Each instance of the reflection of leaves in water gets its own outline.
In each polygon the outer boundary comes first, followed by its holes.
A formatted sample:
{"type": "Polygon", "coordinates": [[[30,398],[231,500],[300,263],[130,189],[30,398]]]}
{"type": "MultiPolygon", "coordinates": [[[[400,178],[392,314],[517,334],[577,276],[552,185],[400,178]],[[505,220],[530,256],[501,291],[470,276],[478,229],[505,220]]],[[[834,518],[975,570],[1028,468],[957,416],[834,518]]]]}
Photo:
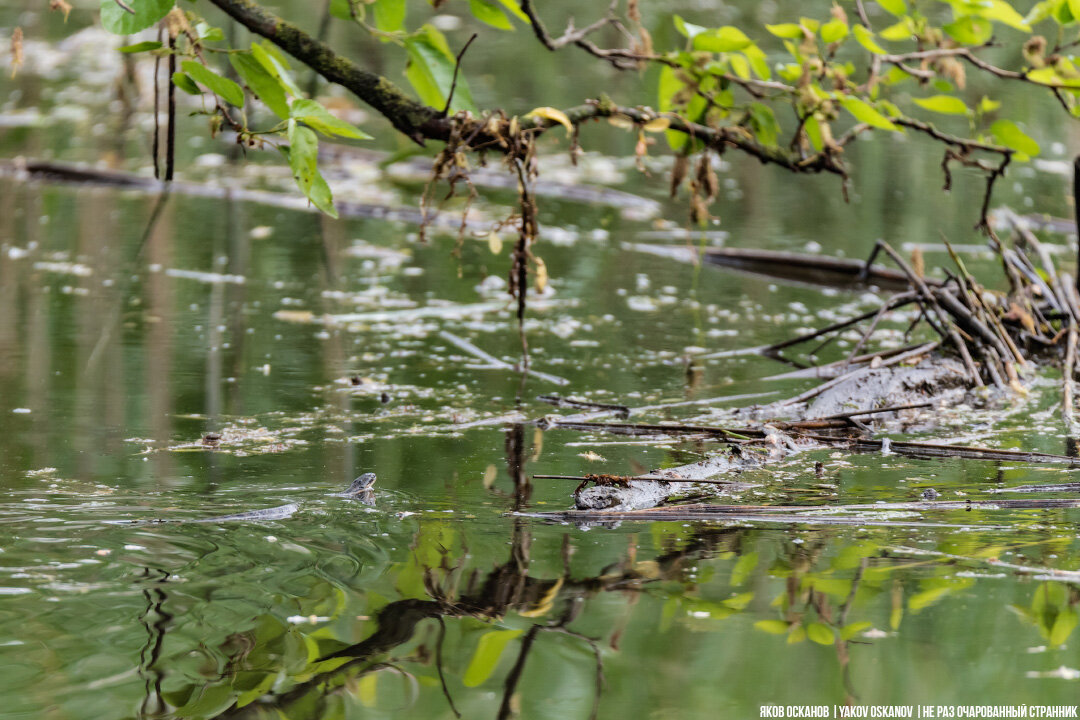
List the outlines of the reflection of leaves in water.
{"type": "Polygon", "coordinates": [[[1015,605],[1009,606],[1020,616],[1035,625],[1039,630],[1040,634],[1051,646],[1056,647],[1063,645],[1079,623],[1075,606],[1080,598],[1073,587],[1055,582],[1042,582],[1036,590],[1029,608],[1015,605]]]}
{"type": "Polygon", "coordinates": [[[481,636],[475,652],[465,673],[463,681],[466,687],[475,687],[484,683],[493,673],[505,649],[510,641],[520,636],[524,632],[520,630],[492,630],[481,636]]]}
{"type": "Polygon", "coordinates": [[[733,587],[737,587],[745,583],[758,562],[758,552],[751,552],[745,554],[738,558],[733,567],[731,575],[730,583],[733,587]]]}
{"type": "Polygon", "coordinates": [[[821,622],[813,622],[806,626],[806,633],[810,640],[821,645],[832,645],[836,639],[832,628],[821,622]]]}
{"type": "Polygon", "coordinates": [[[926,588],[908,598],[908,609],[914,614],[938,602],[947,595],[972,586],[974,583],[974,579],[944,579],[933,578],[922,581],[922,586],[926,588]]]}

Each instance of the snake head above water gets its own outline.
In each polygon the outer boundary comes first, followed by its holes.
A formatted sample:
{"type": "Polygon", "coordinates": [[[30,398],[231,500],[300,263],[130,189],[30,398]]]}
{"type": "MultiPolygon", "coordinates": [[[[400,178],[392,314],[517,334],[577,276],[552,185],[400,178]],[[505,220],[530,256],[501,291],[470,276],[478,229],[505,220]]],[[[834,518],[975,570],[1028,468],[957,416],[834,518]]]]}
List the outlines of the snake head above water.
{"type": "Polygon", "coordinates": [[[358,496],[371,490],[377,479],[376,473],[367,472],[356,478],[342,494],[345,496],[358,496]]]}

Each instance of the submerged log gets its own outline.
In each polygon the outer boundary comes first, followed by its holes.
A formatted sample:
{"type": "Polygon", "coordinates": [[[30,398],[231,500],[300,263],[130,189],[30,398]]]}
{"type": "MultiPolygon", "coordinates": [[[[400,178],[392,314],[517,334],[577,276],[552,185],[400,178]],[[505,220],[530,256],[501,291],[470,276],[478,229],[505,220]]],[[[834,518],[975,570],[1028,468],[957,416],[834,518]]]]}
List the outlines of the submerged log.
{"type": "MultiPolygon", "coordinates": [[[[631,479],[618,483],[605,483],[579,488],[574,494],[577,509],[624,511],[654,507],[672,496],[692,490],[694,480],[704,480],[739,469],[746,469],[760,466],[761,461],[752,455],[735,452],[714,455],[702,461],[668,469],[657,469],[650,472],[647,479],[631,479]]],[[[759,486],[757,485],[732,481],[724,485],[720,492],[735,492],[759,486]]]]}
{"type": "MultiPolygon", "coordinates": [[[[908,277],[902,272],[876,264],[866,269],[866,264],[860,260],[808,254],[740,248],[708,248],[701,252],[682,246],[670,246],[642,243],[624,243],[625,248],[686,262],[697,262],[700,256],[708,263],[752,274],[818,286],[858,289],[876,286],[884,290],[903,291],[910,289],[908,277]]],[[[941,281],[926,277],[926,285],[933,287],[941,286],[941,281]]]]}

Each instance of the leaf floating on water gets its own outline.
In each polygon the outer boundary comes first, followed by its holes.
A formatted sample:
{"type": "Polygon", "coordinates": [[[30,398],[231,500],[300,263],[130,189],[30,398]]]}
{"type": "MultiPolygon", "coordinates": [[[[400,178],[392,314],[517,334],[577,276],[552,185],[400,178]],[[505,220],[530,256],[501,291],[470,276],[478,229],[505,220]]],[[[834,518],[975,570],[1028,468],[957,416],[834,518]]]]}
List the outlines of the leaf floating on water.
{"type": "Polygon", "coordinates": [[[486,489],[490,489],[493,485],[498,473],[496,466],[493,464],[489,464],[485,470],[482,481],[483,487],[486,489]]]}
{"type": "Polygon", "coordinates": [[[590,450],[584,453],[579,453],[578,456],[583,458],[591,462],[606,462],[606,458],[590,450]]]}
{"type": "Polygon", "coordinates": [[[299,323],[310,323],[314,322],[316,315],[310,311],[298,310],[279,310],[272,315],[276,319],[288,322],[299,323]]]}

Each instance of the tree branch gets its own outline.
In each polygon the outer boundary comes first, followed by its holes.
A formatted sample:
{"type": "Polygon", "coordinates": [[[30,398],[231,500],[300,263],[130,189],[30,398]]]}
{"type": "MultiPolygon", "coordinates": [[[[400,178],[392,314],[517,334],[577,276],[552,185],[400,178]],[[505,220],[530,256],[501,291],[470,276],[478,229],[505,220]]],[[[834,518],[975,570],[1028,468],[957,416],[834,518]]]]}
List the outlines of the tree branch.
{"type": "Polygon", "coordinates": [[[604,17],[581,29],[575,28],[572,19],[560,38],[552,38],[536,12],[531,0],[518,0],[520,8],[528,18],[538,40],[550,51],[555,51],[569,44],[574,44],[596,57],[606,60],[619,69],[631,69],[636,67],[639,61],[656,59],[655,57],[640,55],[629,50],[619,49],[603,49],[587,39],[590,34],[609,25],[618,25],[619,19],[615,12],[619,0],[612,0],[607,12],[604,17]]]}
{"type": "Polygon", "coordinates": [[[317,72],[329,81],[346,88],[389,120],[395,128],[422,146],[425,138],[444,139],[448,135],[449,125],[438,109],[427,106],[411,98],[393,83],[384,77],[366,70],[333,51],[329,46],[312,37],[294,25],[266,10],[251,0],[209,0],[216,6],[247,29],[269,40],[317,72]]]}
{"type": "MultiPolygon", "coordinates": [[[[730,147],[736,148],[759,159],[763,163],[774,164],[795,172],[806,173],[828,172],[846,177],[846,169],[840,157],[835,153],[826,151],[807,156],[787,151],[777,146],[762,145],[743,128],[732,126],[711,127],[688,121],[678,115],[670,114],[661,115],[646,109],[624,107],[602,102],[594,101],[588,104],[574,107],[564,111],[571,123],[577,125],[592,119],[617,116],[625,116],[635,123],[644,124],[662,117],[669,120],[671,129],[701,141],[711,148],[720,152],[730,147]]],[[[521,120],[522,129],[544,129],[553,125],[553,121],[533,116],[521,120]]]]}

